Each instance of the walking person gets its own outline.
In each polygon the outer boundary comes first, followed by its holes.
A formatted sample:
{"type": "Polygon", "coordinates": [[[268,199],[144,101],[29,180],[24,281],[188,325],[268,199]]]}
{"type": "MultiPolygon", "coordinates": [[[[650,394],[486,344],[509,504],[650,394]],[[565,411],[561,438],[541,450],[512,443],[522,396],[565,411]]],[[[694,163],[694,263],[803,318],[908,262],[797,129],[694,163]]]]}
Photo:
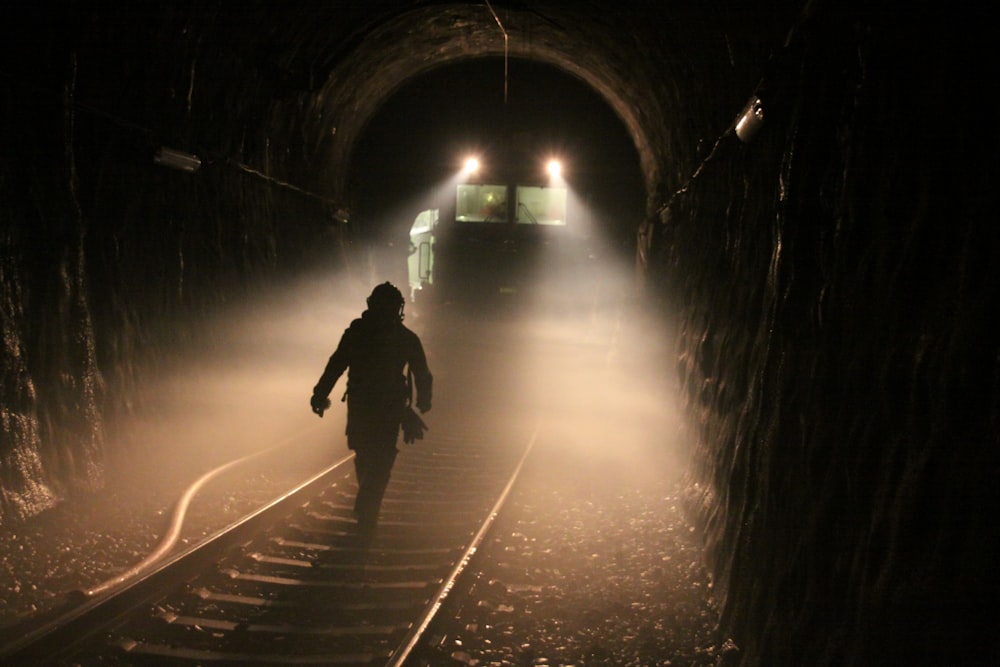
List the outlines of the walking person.
{"type": "MultiPolygon", "coordinates": [[[[330,407],[329,394],[346,369],[348,374],[345,398],[347,403],[347,445],[355,454],[355,469],[359,489],[355,500],[354,511],[360,528],[371,529],[375,525],[397,453],[397,442],[401,424],[414,391],[416,407],[424,414],[431,409],[432,379],[422,344],[418,336],[403,324],[404,299],[400,291],[388,281],[375,287],[367,299],[367,310],[346,329],[315,387],[310,401],[313,412],[320,416],[330,407]]],[[[407,441],[420,436],[419,429],[424,424],[416,417],[418,434],[404,433],[407,441]]]]}

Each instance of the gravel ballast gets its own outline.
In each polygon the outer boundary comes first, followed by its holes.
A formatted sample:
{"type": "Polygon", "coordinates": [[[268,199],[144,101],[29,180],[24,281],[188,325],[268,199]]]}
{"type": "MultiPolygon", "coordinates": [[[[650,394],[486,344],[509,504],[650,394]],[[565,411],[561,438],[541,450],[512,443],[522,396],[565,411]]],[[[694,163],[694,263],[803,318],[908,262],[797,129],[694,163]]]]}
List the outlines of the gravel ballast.
{"type": "MultiPolygon", "coordinates": [[[[435,630],[441,664],[484,666],[662,666],[707,667],[724,663],[735,649],[716,634],[718,619],[696,532],[683,518],[683,487],[677,476],[636,475],[607,461],[553,460],[542,451],[527,468],[476,561],[438,615],[435,630]]],[[[108,491],[50,510],[7,534],[0,545],[0,618],[8,641],[22,622],[65,603],[68,593],[94,585],[130,567],[155,547],[183,484],[164,482],[158,486],[108,491]]],[[[245,468],[206,487],[192,505],[178,549],[184,548],[271,500],[306,477],[304,469],[267,465],[245,468]]]]}

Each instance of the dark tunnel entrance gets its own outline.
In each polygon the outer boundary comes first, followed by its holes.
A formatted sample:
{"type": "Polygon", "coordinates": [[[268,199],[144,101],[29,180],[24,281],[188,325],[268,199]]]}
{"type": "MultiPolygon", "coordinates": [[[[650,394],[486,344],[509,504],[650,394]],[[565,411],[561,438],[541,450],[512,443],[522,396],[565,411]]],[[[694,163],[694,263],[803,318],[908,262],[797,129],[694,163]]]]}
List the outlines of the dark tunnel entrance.
{"type": "MultiPolygon", "coordinates": [[[[442,66],[406,81],[372,116],[352,154],[348,178],[351,195],[352,233],[370,249],[369,270],[420,292],[423,299],[462,297],[454,282],[468,283],[473,270],[449,272],[447,233],[467,236],[452,243],[466,254],[478,252],[475,273],[492,270],[516,274],[529,269],[508,258],[509,268],[502,265],[502,255],[520,255],[522,263],[543,244],[580,256],[563,267],[567,275],[558,277],[561,291],[585,298],[587,274],[601,273],[601,268],[589,265],[602,262],[627,263],[634,257],[636,232],[645,215],[646,192],[635,146],[623,123],[601,97],[581,80],[553,66],[521,58],[485,57],[442,66]],[[457,189],[489,186],[492,182],[511,187],[511,219],[498,224],[500,218],[478,217],[474,224],[466,211],[455,212],[457,189]],[[545,212],[514,203],[519,193],[553,185],[566,191],[569,210],[555,220],[544,220],[545,212]],[[433,229],[410,238],[417,215],[433,216],[433,229]],[[563,171],[557,185],[543,171],[549,159],[559,159],[563,171]],[[471,155],[481,162],[477,174],[458,174],[471,155]]],[[[514,298],[531,282],[526,275],[494,276],[489,283],[493,292],[510,289],[514,298]]]]}

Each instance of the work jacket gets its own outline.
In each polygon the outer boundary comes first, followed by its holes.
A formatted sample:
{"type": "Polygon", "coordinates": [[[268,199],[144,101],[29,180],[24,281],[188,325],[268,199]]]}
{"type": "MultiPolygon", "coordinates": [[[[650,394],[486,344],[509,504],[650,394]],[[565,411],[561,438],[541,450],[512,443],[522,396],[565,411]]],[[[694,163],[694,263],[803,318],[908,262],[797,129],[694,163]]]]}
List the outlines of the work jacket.
{"type": "Polygon", "coordinates": [[[398,319],[379,320],[366,310],[360,318],[353,321],[343,334],[337,348],[331,356],[313,392],[315,396],[327,397],[343,373],[348,371],[347,396],[351,404],[381,404],[386,406],[403,405],[410,391],[407,382],[407,372],[414,378],[415,406],[429,409],[431,404],[432,378],[420,339],[398,319]]]}

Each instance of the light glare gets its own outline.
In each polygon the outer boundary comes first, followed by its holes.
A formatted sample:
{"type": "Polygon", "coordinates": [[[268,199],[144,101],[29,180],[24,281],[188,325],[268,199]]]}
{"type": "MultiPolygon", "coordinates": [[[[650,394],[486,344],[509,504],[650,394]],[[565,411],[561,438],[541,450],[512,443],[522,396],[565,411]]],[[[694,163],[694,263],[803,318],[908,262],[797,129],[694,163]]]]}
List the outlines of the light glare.
{"type": "Polygon", "coordinates": [[[470,175],[478,172],[480,165],[479,160],[475,156],[471,157],[468,157],[465,162],[463,168],[463,174],[470,175]]]}

